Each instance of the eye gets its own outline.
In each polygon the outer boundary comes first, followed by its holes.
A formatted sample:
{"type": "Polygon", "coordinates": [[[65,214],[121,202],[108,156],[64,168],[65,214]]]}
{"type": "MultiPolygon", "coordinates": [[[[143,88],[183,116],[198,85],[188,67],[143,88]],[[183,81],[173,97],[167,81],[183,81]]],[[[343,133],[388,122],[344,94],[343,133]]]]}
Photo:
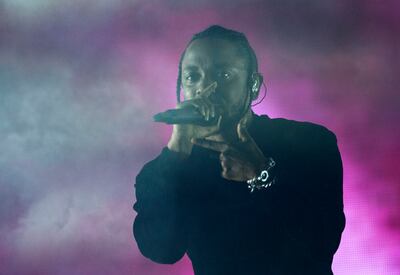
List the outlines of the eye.
{"type": "Polygon", "coordinates": [[[190,73],[185,73],[184,76],[184,81],[188,83],[192,83],[198,81],[200,77],[201,76],[197,73],[193,72],[188,72],[190,73]]]}
{"type": "Polygon", "coordinates": [[[225,80],[230,80],[232,77],[232,73],[228,71],[221,71],[217,73],[218,78],[225,80]]]}

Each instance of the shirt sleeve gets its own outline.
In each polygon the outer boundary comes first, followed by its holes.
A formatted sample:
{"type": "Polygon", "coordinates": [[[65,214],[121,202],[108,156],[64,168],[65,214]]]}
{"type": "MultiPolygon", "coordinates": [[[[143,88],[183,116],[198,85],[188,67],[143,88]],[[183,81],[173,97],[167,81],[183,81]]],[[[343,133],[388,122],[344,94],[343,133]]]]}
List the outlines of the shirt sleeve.
{"type": "Polygon", "coordinates": [[[144,256],[158,263],[171,264],[182,258],[187,248],[187,237],[184,207],[183,202],[179,193],[180,187],[184,181],[184,173],[187,166],[187,160],[181,158],[180,155],[172,151],[165,147],[159,156],[145,165],[136,177],[135,191],[136,195],[136,202],[133,207],[137,214],[133,226],[133,233],[139,249],[144,256]]]}
{"type": "Polygon", "coordinates": [[[309,270],[320,274],[330,273],[324,270],[318,270],[318,266],[323,267],[329,266],[338,247],[345,224],[345,218],[343,210],[343,175],[342,162],[335,135],[325,128],[306,137],[306,141],[299,153],[299,160],[294,166],[291,184],[288,186],[282,201],[286,205],[281,205],[283,211],[281,217],[282,228],[286,237],[282,245],[282,253],[292,258],[297,256],[300,261],[314,267],[317,270],[309,270]]]}

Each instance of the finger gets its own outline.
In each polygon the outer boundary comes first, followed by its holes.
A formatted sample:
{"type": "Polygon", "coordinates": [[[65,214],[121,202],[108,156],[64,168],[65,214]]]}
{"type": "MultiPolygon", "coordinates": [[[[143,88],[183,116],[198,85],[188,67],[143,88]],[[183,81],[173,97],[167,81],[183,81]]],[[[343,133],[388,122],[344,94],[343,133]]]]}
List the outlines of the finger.
{"type": "Polygon", "coordinates": [[[224,178],[229,179],[230,179],[230,178],[232,175],[231,169],[225,166],[221,166],[222,168],[222,169],[221,173],[224,178]]]}
{"type": "Polygon", "coordinates": [[[204,139],[200,139],[196,138],[197,139],[192,139],[192,142],[197,145],[202,147],[205,148],[219,152],[223,152],[227,150],[229,148],[228,144],[221,142],[213,141],[204,139]]]}
{"type": "Polygon", "coordinates": [[[202,100],[205,107],[205,120],[208,121],[210,117],[210,113],[211,105],[206,99],[204,99],[202,100]]]}
{"type": "Polygon", "coordinates": [[[199,139],[203,139],[214,135],[218,133],[220,133],[221,127],[222,116],[219,116],[216,127],[212,131],[205,133],[204,134],[197,137],[199,139]]]}
{"type": "Polygon", "coordinates": [[[208,108],[209,116],[209,118],[212,117],[216,116],[215,115],[215,107],[213,103],[207,98],[203,98],[204,101],[208,108]]]}
{"type": "Polygon", "coordinates": [[[222,160],[221,165],[222,171],[227,171],[228,169],[228,168],[227,164],[223,161],[222,160]]]}
{"type": "Polygon", "coordinates": [[[223,171],[222,170],[221,175],[224,179],[231,180],[231,178],[229,176],[227,171],[223,171]]]}
{"type": "Polygon", "coordinates": [[[221,172],[221,176],[226,179],[228,180],[235,181],[242,181],[241,177],[234,171],[231,169],[227,169],[229,170],[224,170],[221,172]]]}
{"type": "Polygon", "coordinates": [[[210,117],[211,109],[212,104],[211,103],[208,99],[201,97],[199,97],[196,103],[193,104],[196,106],[198,106],[200,112],[206,121],[208,121],[210,117]]]}
{"type": "Polygon", "coordinates": [[[227,163],[227,159],[225,155],[222,153],[221,153],[219,157],[220,158],[220,162],[222,167],[226,167],[227,163]]]}
{"type": "Polygon", "coordinates": [[[228,158],[221,161],[221,167],[229,170],[230,169],[233,167],[234,167],[235,163],[235,161],[231,159],[228,158]]]}
{"type": "Polygon", "coordinates": [[[223,158],[228,159],[228,158],[231,159],[239,159],[237,160],[242,159],[240,158],[244,156],[240,153],[240,152],[235,149],[231,147],[229,148],[225,151],[221,153],[223,158]]]}
{"type": "Polygon", "coordinates": [[[222,118],[222,115],[220,115],[217,122],[217,126],[218,132],[221,128],[222,118]]]}
{"type": "MultiPolygon", "coordinates": [[[[208,132],[203,133],[199,134],[198,134],[196,138],[199,139],[204,139],[208,137],[212,136],[219,133],[220,131],[220,127],[218,123],[217,127],[212,126],[211,130],[208,132]]],[[[195,143],[193,142],[195,141],[191,140],[192,143],[195,143]]],[[[220,117],[219,120],[220,122],[220,117]]]]}
{"type": "Polygon", "coordinates": [[[209,97],[214,91],[215,93],[215,90],[217,86],[217,82],[213,82],[202,91],[202,96],[205,97],[209,97]]]}
{"type": "Polygon", "coordinates": [[[201,103],[197,101],[198,102],[194,101],[190,101],[185,102],[182,102],[179,106],[179,108],[184,108],[186,106],[191,106],[195,107],[195,108],[204,118],[205,114],[204,112],[205,112],[203,104],[201,104],[201,103]]]}
{"type": "Polygon", "coordinates": [[[248,132],[248,131],[243,120],[243,119],[238,123],[237,128],[237,133],[240,141],[245,142],[246,142],[253,139],[252,138],[248,132]]]}
{"type": "MultiPolygon", "coordinates": [[[[248,132],[246,127],[242,126],[244,125],[240,123],[238,125],[238,136],[240,141],[245,143],[245,147],[247,148],[248,152],[260,156],[264,155],[263,154],[261,150],[255,141],[248,132]]],[[[235,152],[232,152],[232,154],[235,154],[235,152]]]]}
{"type": "Polygon", "coordinates": [[[206,109],[207,109],[205,105],[204,104],[200,104],[201,113],[204,118],[206,117],[206,109]]]}

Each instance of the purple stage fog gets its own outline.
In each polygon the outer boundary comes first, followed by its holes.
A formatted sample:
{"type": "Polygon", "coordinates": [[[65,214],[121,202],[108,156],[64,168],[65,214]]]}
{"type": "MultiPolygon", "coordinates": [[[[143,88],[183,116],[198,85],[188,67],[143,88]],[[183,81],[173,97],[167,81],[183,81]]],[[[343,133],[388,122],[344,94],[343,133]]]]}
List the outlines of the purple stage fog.
{"type": "Polygon", "coordinates": [[[193,275],[191,264],[187,257],[174,265],[158,265],[140,255],[132,233],[135,176],[145,163],[156,156],[166,144],[171,133],[172,127],[152,122],[152,114],[175,107],[175,89],[180,54],[193,34],[212,24],[219,24],[245,33],[256,52],[267,89],[266,99],[254,109],[256,113],[325,125],[336,134],[343,159],[345,212],[347,221],[341,244],[334,259],[333,270],[338,275],[356,274],[373,275],[400,274],[400,131],[399,127],[400,85],[400,5],[398,1],[348,1],[340,0],[304,1],[274,0],[264,1],[224,0],[218,1],[128,0],[100,1],[2,0],[0,7],[0,274],[49,275],[78,274],[193,275]]]}

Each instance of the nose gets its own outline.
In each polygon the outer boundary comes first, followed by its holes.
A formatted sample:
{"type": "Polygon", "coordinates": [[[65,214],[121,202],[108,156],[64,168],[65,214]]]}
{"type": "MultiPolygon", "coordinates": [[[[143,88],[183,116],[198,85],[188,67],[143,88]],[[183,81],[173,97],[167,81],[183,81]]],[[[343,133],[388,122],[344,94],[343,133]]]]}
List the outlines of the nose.
{"type": "Polygon", "coordinates": [[[206,91],[206,94],[209,90],[207,89],[212,89],[211,92],[214,92],[217,85],[216,80],[211,77],[209,73],[204,73],[204,74],[201,80],[198,84],[197,88],[195,92],[196,96],[198,96],[203,95],[206,91]],[[214,86],[215,84],[215,88],[214,86]]]}
{"type": "Polygon", "coordinates": [[[216,80],[211,73],[207,70],[206,69],[203,73],[203,74],[198,83],[196,91],[196,95],[200,95],[211,85],[216,82],[216,80]]]}
{"type": "Polygon", "coordinates": [[[196,90],[196,96],[203,96],[208,97],[213,94],[215,93],[215,89],[217,88],[217,82],[215,81],[211,83],[208,86],[200,88],[196,90]]]}

